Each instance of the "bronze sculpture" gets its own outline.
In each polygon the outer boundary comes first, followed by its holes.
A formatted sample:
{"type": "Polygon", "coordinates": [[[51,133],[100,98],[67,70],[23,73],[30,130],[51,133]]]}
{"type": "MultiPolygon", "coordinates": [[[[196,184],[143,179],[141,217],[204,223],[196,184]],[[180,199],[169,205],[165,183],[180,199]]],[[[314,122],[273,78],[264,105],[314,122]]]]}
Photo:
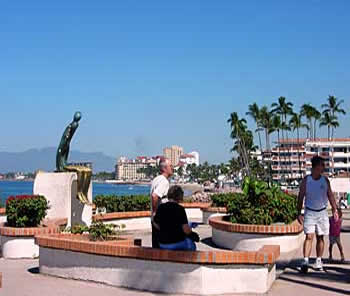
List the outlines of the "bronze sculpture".
{"type": "Polygon", "coordinates": [[[67,162],[70,148],[70,143],[73,136],[75,132],[79,125],[79,122],[81,118],[81,113],[77,111],[74,115],[73,120],[66,128],[63,134],[59,145],[57,150],[56,159],[56,171],[59,172],[64,172],[65,170],[65,166],[67,166],[67,162]]]}
{"type": "Polygon", "coordinates": [[[70,143],[75,132],[79,126],[79,122],[82,116],[80,112],[76,112],[74,115],[73,120],[66,128],[63,134],[59,145],[57,150],[56,159],[56,172],[74,172],[77,174],[78,182],[77,198],[84,204],[90,204],[90,203],[87,197],[91,179],[92,173],[92,169],[81,166],[69,165],[67,164],[70,147],[70,143]]]}

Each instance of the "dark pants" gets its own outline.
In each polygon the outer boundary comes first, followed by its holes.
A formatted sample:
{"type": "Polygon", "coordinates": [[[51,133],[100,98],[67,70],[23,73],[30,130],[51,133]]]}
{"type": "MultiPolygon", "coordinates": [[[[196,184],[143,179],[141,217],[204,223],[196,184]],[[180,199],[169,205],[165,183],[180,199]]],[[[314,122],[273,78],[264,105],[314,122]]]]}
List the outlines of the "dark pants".
{"type": "Polygon", "coordinates": [[[153,226],[153,223],[152,226],[152,248],[160,248],[159,242],[159,238],[160,232],[158,229],[153,226]]]}

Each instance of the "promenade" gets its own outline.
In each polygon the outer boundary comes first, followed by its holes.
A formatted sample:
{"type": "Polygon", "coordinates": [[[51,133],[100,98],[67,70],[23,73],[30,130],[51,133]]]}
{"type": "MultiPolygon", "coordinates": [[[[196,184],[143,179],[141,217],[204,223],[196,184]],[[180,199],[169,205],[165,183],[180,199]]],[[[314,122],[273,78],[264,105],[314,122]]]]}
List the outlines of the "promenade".
{"type": "MultiPolygon", "coordinates": [[[[95,295],[114,296],[142,296],[159,295],[155,293],[135,291],[121,288],[111,287],[97,283],[93,283],[80,281],[63,279],[41,275],[38,272],[38,260],[8,260],[0,259],[0,270],[3,274],[3,286],[0,290],[0,296],[38,296],[42,295],[59,296],[97,296],[95,295]]],[[[343,245],[347,259],[346,263],[342,264],[339,262],[329,263],[326,259],[323,273],[311,270],[307,275],[303,275],[298,271],[299,263],[302,257],[301,249],[295,254],[281,258],[289,261],[279,266],[278,274],[278,278],[267,295],[275,296],[284,295],[296,296],[298,292],[304,295],[350,295],[350,213],[344,216],[342,239],[343,245]]],[[[200,226],[198,230],[204,242],[198,245],[199,249],[207,249],[212,247],[208,238],[211,232],[209,226],[200,226]]],[[[140,232],[135,232],[134,235],[143,239],[143,245],[150,245],[150,233],[140,232]]],[[[339,258],[339,253],[336,247],[334,249],[334,258],[339,258]]],[[[326,256],[328,256],[328,237],[326,240],[326,256]]]]}

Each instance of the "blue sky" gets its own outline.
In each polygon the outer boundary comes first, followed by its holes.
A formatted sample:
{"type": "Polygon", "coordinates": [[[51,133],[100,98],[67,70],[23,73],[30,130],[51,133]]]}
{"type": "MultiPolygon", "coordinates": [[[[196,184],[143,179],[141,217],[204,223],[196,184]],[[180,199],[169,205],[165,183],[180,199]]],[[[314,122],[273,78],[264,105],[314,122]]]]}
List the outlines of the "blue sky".
{"type": "Polygon", "coordinates": [[[159,154],[165,145],[180,144],[188,151],[199,150],[202,159],[212,162],[227,161],[230,157],[229,127],[226,122],[231,112],[236,111],[244,115],[249,104],[255,102],[269,105],[280,96],[284,96],[298,107],[307,101],[319,107],[330,93],[345,101],[344,106],[349,113],[342,121],[341,127],[336,132],[337,136],[350,136],[348,129],[350,122],[350,38],[349,1],[119,1],[4,1],[0,2],[0,97],[1,103],[0,124],[1,128],[0,151],[19,151],[57,145],[64,129],[77,109],[84,114],[71,148],[83,151],[101,151],[112,156],[146,154],[159,154]]]}

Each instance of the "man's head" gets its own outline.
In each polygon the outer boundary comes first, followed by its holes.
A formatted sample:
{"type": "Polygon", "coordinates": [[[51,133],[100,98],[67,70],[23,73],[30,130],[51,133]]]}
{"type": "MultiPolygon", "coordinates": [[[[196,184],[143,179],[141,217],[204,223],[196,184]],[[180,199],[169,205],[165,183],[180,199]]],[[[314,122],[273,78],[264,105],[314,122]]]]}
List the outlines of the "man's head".
{"type": "Polygon", "coordinates": [[[167,159],[162,159],[159,164],[161,174],[162,174],[169,178],[170,177],[173,175],[173,169],[171,164],[169,160],[167,159]]]}
{"type": "Polygon", "coordinates": [[[325,167],[324,160],[322,157],[318,156],[314,156],[311,160],[312,166],[312,173],[316,175],[317,176],[321,175],[323,172],[325,167]]]}
{"type": "Polygon", "coordinates": [[[184,193],[183,189],[179,186],[177,185],[173,185],[175,186],[171,186],[168,191],[168,196],[167,194],[168,199],[169,199],[173,200],[177,202],[181,202],[183,199],[184,193]]]}

